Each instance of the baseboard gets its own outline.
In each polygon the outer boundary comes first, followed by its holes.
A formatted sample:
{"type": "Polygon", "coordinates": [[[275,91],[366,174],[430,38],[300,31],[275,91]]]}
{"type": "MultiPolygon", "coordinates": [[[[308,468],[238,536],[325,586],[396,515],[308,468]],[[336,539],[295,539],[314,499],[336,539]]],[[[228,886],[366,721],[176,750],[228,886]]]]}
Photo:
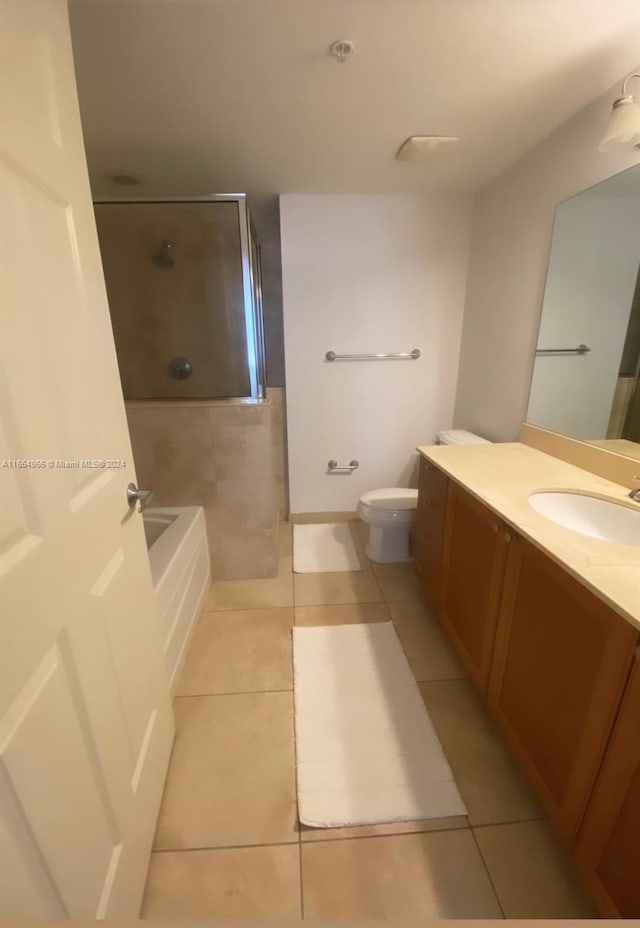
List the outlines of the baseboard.
{"type": "Polygon", "coordinates": [[[357,517],[356,511],[335,511],[329,512],[326,511],[322,512],[314,512],[290,513],[288,521],[294,524],[327,523],[346,522],[355,520],[357,517]]]}

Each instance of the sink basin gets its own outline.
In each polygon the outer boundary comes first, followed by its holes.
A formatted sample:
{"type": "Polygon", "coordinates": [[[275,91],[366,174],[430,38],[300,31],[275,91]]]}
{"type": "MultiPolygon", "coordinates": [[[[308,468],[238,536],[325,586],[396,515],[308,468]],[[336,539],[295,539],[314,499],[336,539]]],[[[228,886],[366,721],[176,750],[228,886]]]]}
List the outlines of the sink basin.
{"type": "Polygon", "coordinates": [[[640,506],[636,509],[616,501],[603,499],[578,493],[558,491],[540,491],[530,495],[527,500],[534,510],[546,518],[564,527],[589,537],[634,546],[640,546],[640,506]]]}

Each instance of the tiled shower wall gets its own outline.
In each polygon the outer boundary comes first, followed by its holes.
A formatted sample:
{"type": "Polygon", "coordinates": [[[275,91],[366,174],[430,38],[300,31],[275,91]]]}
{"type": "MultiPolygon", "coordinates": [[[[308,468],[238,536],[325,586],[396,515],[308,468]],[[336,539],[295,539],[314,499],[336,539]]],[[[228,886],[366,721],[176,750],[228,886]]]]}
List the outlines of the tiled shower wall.
{"type": "Polygon", "coordinates": [[[286,420],[286,396],[285,389],[281,387],[269,387],[266,392],[272,408],[272,434],[274,477],[276,488],[276,497],[281,519],[287,520],[289,513],[288,475],[286,420]]]}
{"type": "Polygon", "coordinates": [[[284,441],[284,391],[269,391],[269,401],[261,404],[208,402],[129,402],[126,409],[139,486],[155,490],[153,506],[202,505],[205,511],[213,579],[238,579],[276,576],[277,568],[279,519],[286,516],[286,483],[284,441]]]}

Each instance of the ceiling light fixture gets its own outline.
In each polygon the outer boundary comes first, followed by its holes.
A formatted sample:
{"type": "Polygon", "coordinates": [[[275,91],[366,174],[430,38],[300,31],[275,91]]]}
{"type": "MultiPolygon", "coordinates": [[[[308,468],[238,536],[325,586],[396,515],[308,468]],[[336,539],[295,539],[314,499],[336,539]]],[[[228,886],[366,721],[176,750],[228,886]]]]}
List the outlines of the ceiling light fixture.
{"type": "Polygon", "coordinates": [[[442,146],[447,146],[460,140],[456,137],[438,136],[413,136],[406,139],[399,148],[396,154],[396,159],[400,161],[417,163],[428,160],[437,149],[442,146]]]}
{"type": "Polygon", "coordinates": [[[353,53],[354,49],[354,43],[349,40],[336,40],[331,45],[329,49],[332,56],[340,63],[344,63],[347,57],[353,53]]]}
{"type": "Polygon", "coordinates": [[[636,101],[635,96],[627,92],[628,82],[634,78],[640,78],[640,73],[633,73],[624,80],[621,90],[621,95],[613,102],[611,114],[602,140],[598,148],[599,151],[611,151],[630,150],[634,148],[640,148],[640,107],[636,101]]]}

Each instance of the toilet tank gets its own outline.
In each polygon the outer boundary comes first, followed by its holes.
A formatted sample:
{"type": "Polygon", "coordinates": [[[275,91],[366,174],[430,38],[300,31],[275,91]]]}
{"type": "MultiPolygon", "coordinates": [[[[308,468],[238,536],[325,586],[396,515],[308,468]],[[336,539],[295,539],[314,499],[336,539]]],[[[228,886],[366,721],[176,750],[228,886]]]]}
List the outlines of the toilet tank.
{"type": "Polygon", "coordinates": [[[461,445],[491,443],[489,441],[471,432],[464,430],[454,430],[443,430],[437,433],[437,443],[445,445],[461,445]]]}

